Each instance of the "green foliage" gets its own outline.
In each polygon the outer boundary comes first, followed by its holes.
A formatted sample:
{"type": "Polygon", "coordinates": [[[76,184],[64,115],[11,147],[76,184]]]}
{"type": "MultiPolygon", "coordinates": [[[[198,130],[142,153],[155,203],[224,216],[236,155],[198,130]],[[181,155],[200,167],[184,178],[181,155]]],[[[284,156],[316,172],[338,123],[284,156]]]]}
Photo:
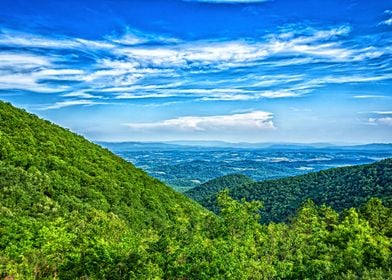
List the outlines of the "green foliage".
{"type": "Polygon", "coordinates": [[[64,129],[4,103],[0,102],[0,268],[0,275],[13,275],[19,279],[60,277],[70,279],[86,276],[97,279],[108,278],[116,273],[127,275],[145,257],[138,247],[147,237],[143,234],[149,230],[161,232],[176,223],[177,217],[185,211],[195,221],[205,211],[199,206],[112,153],[64,129]]]}
{"type": "Polygon", "coordinates": [[[236,186],[241,185],[255,183],[252,179],[244,175],[238,174],[231,174],[216,178],[200,185],[184,192],[184,194],[196,201],[203,201],[204,197],[209,197],[215,194],[215,195],[221,191],[226,189],[230,189],[236,186]]]}
{"type": "MultiPolygon", "coordinates": [[[[301,206],[290,223],[259,224],[262,202],[232,199],[227,192],[220,192],[217,197],[218,216],[212,214],[109,152],[61,128],[0,102],[0,278],[11,277],[15,279],[391,279],[392,271],[391,231],[392,227],[391,208],[385,207],[380,199],[372,199],[358,210],[351,208],[339,214],[329,207],[320,206],[309,200],[301,206]]],[[[383,165],[384,171],[388,173],[388,165],[383,165]]]]}
{"type": "Polygon", "coordinates": [[[308,199],[312,199],[318,205],[326,204],[331,206],[339,212],[350,207],[358,207],[373,197],[379,197],[388,207],[392,206],[392,159],[387,159],[372,164],[331,169],[303,175],[274,180],[263,181],[255,183],[244,182],[238,182],[238,184],[227,185],[219,178],[211,181],[211,183],[205,183],[205,188],[199,187],[184,193],[209,209],[217,212],[217,194],[221,189],[228,188],[232,197],[238,200],[244,198],[249,201],[252,200],[259,200],[264,202],[264,208],[261,212],[262,222],[268,222],[272,221],[277,222],[289,220],[295,213],[299,206],[308,199]]]}
{"type": "MultiPolygon", "coordinates": [[[[392,257],[391,244],[391,238],[374,228],[365,215],[352,208],[340,215],[328,206],[318,206],[311,201],[307,201],[298,211],[292,222],[287,224],[283,223],[278,224],[272,223],[265,225],[258,223],[260,202],[237,201],[230,198],[226,191],[219,194],[220,215],[216,220],[207,215],[202,223],[191,225],[188,218],[183,217],[176,226],[178,235],[174,238],[162,237],[160,243],[164,252],[164,262],[160,266],[165,268],[163,278],[170,279],[356,279],[390,279],[392,275],[391,266],[392,257]]],[[[371,201],[363,207],[368,208],[375,201],[371,201]]]]}

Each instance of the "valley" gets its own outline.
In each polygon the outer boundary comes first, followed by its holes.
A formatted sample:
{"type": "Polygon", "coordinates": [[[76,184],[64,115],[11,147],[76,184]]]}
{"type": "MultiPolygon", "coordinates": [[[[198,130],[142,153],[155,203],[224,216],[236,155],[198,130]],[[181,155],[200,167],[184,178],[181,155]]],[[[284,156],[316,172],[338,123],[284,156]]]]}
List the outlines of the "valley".
{"type": "Polygon", "coordinates": [[[214,178],[230,174],[241,174],[249,177],[256,181],[294,176],[331,168],[371,163],[385,158],[392,157],[392,145],[359,146],[341,146],[319,147],[290,146],[256,147],[250,148],[191,146],[160,143],[109,143],[99,142],[102,146],[106,147],[121,157],[177,190],[181,192],[188,190],[214,178]]]}

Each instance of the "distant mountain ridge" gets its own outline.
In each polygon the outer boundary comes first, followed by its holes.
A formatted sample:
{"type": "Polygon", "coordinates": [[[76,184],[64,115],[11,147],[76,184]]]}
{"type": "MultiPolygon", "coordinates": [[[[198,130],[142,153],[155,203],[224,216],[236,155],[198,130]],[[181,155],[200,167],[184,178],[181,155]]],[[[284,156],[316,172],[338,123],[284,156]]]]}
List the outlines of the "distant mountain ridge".
{"type": "Polygon", "coordinates": [[[153,150],[173,150],[184,149],[184,146],[175,144],[164,143],[158,142],[110,142],[104,142],[98,141],[96,143],[112,151],[117,152],[115,151],[134,150],[144,150],[147,148],[153,150]]]}
{"type": "Polygon", "coordinates": [[[199,202],[203,200],[203,197],[210,196],[220,192],[225,189],[229,189],[241,185],[250,184],[255,182],[254,180],[247,176],[239,174],[231,174],[213,179],[198,186],[184,192],[184,194],[199,202]]]}
{"type": "Polygon", "coordinates": [[[120,150],[138,150],[147,148],[165,150],[172,150],[176,149],[180,150],[185,149],[209,149],[213,148],[220,149],[230,148],[247,149],[276,150],[318,150],[322,149],[333,150],[360,150],[367,151],[365,150],[374,151],[376,150],[385,151],[383,150],[392,151],[392,143],[374,143],[354,145],[338,145],[327,143],[308,143],[310,144],[302,143],[247,143],[243,142],[237,143],[232,143],[221,141],[180,141],[158,142],[140,142],[136,141],[122,142],[110,142],[98,141],[97,144],[98,144],[115,151],[120,150]]]}
{"type": "Polygon", "coordinates": [[[247,200],[261,200],[265,206],[261,212],[263,222],[268,222],[273,221],[277,222],[284,221],[294,214],[297,208],[309,198],[319,204],[325,203],[339,211],[352,207],[358,207],[363,203],[372,197],[378,197],[382,199],[386,205],[392,206],[392,159],[387,159],[372,164],[328,169],[303,175],[252,183],[239,181],[238,184],[234,184],[228,185],[224,184],[225,177],[215,179],[185,192],[190,197],[209,209],[215,211],[217,210],[216,201],[216,194],[223,189],[227,188],[231,196],[240,201],[243,197],[247,200]],[[208,186],[212,186],[209,190],[208,186]]]}

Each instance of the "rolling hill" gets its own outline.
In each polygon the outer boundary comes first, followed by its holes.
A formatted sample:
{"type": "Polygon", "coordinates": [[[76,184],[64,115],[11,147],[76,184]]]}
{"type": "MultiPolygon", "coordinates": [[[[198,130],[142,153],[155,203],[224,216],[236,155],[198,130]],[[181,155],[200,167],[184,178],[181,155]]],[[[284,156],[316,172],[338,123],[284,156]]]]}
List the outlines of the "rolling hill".
{"type": "Polygon", "coordinates": [[[215,194],[215,195],[221,191],[225,189],[230,189],[237,186],[241,185],[254,183],[254,180],[247,176],[239,174],[230,174],[223,176],[219,177],[206,182],[198,186],[184,192],[184,194],[198,202],[202,202],[205,197],[209,197],[215,194]]]}
{"type": "Polygon", "coordinates": [[[274,222],[284,221],[295,214],[296,210],[308,199],[311,199],[318,204],[326,204],[339,211],[352,207],[358,207],[372,197],[378,197],[382,199],[386,205],[392,205],[392,159],[387,159],[371,164],[356,166],[336,168],[307,174],[274,180],[270,180],[252,183],[239,181],[239,183],[227,184],[224,177],[215,179],[184,193],[212,211],[217,211],[216,197],[217,193],[223,189],[228,188],[231,196],[240,201],[243,197],[247,200],[261,200],[265,206],[261,212],[263,222],[276,221],[274,222]]]}

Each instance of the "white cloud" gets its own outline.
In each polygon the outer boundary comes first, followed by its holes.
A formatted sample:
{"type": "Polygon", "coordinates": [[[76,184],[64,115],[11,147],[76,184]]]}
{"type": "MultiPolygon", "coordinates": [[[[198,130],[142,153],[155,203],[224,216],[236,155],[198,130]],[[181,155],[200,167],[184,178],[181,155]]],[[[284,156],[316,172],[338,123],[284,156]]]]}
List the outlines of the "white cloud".
{"type": "MultiPolygon", "coordinates": [[[[390,19],[387,19],[383,21],[380,22],[379,25],[385,25],[392,26],[392,18],[388,18],[390,19]]],[[[389,10],[385,10],[384,13],[388,15],[392,15],[392,10],[388,9],[389,10]]]]}
{"type": "Polygon", "coordinates": [[[390,18],[386,20],[380,22],[379,25],[383,25],[392,26],[392,18],[390,18]]]}
{"type": "Polygon", "coordinates": [[[84,91],[74,91],[76,92],[71,92],[64,94],[61,95],[64,97],[76,97],[84,99],[102,99],[103,97],[101,96],[93,95],[84,91]]]}
{"type": "Polygon", "coordinates": [[[116,95],[115,99],[125,99],[148,98],[179,97],[199,97],[198,100],[205,101],[229,101],[252,100],[264,98],[275,98],[292,97],[302,95],[299,91],[303,92],[307,90],[303,88],[300,89],[296,88],[291,89],[289,88],[279,91],[261,90],[251,90],[239,88],[187,88],[189,89],[177,88],[169,85],[169,88],[164,85],[152,86],[144,86],[146,87],[141,86],[127,87],[111,88],[103,89],[103,92],[121,93],[116,95]]]}
{"type": "Polygon", "coordinates": [[[306,57],[302,58],[287,58],[289,59],[283,58],[278,61],[271,61],[263,62],[260,64],[270,65],[274,67],[280,67],[298,65],[309,64],[317,61],[316,59],[309,57],[306,57]]]}
{"type": "Polygon", "coordinates": [[[381,74],[383,75],[367,76],[358,76],[360,75],[352,76],[342,76],[338,77],[334,76],[328,76],[324,78],[321,80],[325,83],[349,83],[368,82],[380,81],[385,80],[392,79],[392,74],[381,74]]]}
{"type": "Polygon", "coordinates": [[[313,36],[314,37],[317,39],[328,39],[339,36],[343,36],[348,35],[351,31],[351,27],[347,25],[343,25],[336,28],[334,28],[327,30],[323,30],[315,32],[313,36]]]}
{"type": "Polygon", "coordinates": [[[175,95],[160,93],[159,95],[158,93],[156,94],[135,94],[125,92],[125,93],[120,94],[115,96],[116,99],[135,99],[152,98],[164,98],[173,96],[175,95]]]}
{"type": "Polygon", "coordinates": [[[262,97],[269,98],[276,98],[291,97],[295,97],[300,95],[299,93],[287,91],[268,91],[266,92],[261,94],[262,97]]]}
{"type": "Polygon", "coordinates": [[[241,92],[241,90],[236,91],[231,94],[226,93],[222,93],[218,91],[214,94],[206,96],[201,99],[205,101],[212,100],[240,101],[241,100],[255,100],[263,98],[273,99],[275,98],[279,98],[296,97],[301,95],[302,93],[297,92],[293,90],[285,89],[287,90],[276,91],[272,91],[272,90],[256,92],[254,91],[245,91],[241,92]]]}
{"type": "Polygon", "coordinates": [[[372,113],[380,115],[392,115],[392,111],[373,111],[372,113]]]}
{"type": "Polygon", "coordinates": [[[96,41],[77,38],[61,37],[48,37],[37,35],[24,33],[11,30],[0,30],[0,45],[12,46],[23,47],[30,47],[46,49],[79,49],[84,50],[85,48],[98,49],[110,49],[115,47],[114,45],[108,42],[102,41],[96,41]]]}
{"type": "Polygon", "coordinates": [[[368,124],[375,125],[381,125],[392,126],[392,117],[385,117],[381,118],[369,118],[368,120],[368,124]]]}
{"type": "Polygon", "coordinates": [[[126,33],[120,37],[115,38],[109,37],[107,38],[110,40],[117,43],[128,45],[135,45],[143,43],[147,42],[146,41],[145,39],[134,32],[130,31],[132,30],[127,29],[126,33]]]}
{"type": "Polygon", "coordinates": [[[55,104],[42,107],[41,110],[47,110],[58,109],[73,106],[81,106],[79,105],[89,106],[101,104],[106,104],[101,102],[96,102],[92,100],[88,100],[82,99],[80,100],[69,100],[65,101],[57,102],[55,104]]]}
{"type": "MultiPolygon", "coordinates": [[[[55,81],[63,80],[78,83],[78,88],[89,88],[93,92],[109,95],[109,98],[126,99],[149,97],[169,97],[174,96],[197,97],[202,100],[248,100],[264,98],[282,98],[299,96],[330,83],[374,82],[392,78],[392,74],[381,74],[369,73],[370,63],[368,69],[357,71],[351,77],[334,70],[332,64],[342,66],[359,67],[352,64],[377,58],[391,51],[384,48],[369,47],[363,48],[351,45],[345,45],[343,39],[351,30],[350,26],[343,25],[323,30],[311,28],[288,28],[283,32],[252,40],[222,41],[204,41],[184,42],[173,38],[139,32],[128,28],[124,35],[107,37],[103,40],[94,41],[76,38],[56,37],[47,37],[10,31],[0,32],[0,45],[15,48],[15,53],[0,53],[0,73],[10,79],[0,85],[2,89],[22,89],[42,92],[61,91],[67,87],[55,86],[55,81]],[[324,64],[325,69],[331,67],[316,79],[312,79],[311,71],[299,74],[293,70],[295,74],[288,75],[286,66],[306,65],[324,64]],[[45,56],[24,53],[26,47],[54,49],[45,56]],[[232,71],[239,69],[232,79],[221,79],[223,71],[232,71]],[[89,62],[81,70],[78,63],[84,54],[89,62]],[[67,55],[55,53],[58,48],[70,49],[67,55]],[[246,76],[251,66],[257,74],[246,76]],[[208,73],[210,78],[200,77],[208,73]],[[167,85],[161,85],[162,81],[167,81],[167,85]]],[[[67,97],[94,98],[86,93],[67,97]]]]}
{"type": "Polygon", "coordinates": [[[71,40],[63,40],[53,39],[41,36],[34,35],[16,32],[3,32],[0,36],[0,44],[10,46],[26,47],[45,48],[74,48],[78,45],[75,41],[71,40]]]}
{"type": "Polygon", "coordinates": [[[33,68],[45,66],[50,66],[51,62],[47,57],[36,55],[28,53],[18,52],[19,53],[13,52],[0,52],[0,69],[7,69],[5,70],[13,69],[18,70],[22,69],[23,70],[27,70],[33,68]]]}
{"type": "Polygon", "coordinates": [[[149,132],[152,131],[171,131],[188,132],[221,131],[234,130],[238,131],[249,130],[265,130],[274,129],[274,125],[272,119],[272,113],[261,111],[252,111],[254,112],[228,115],[204,116],[187,116],[150,123],[138,123],[124,124],[132,130],[149,132]]]}
{"type": "Polygon", "coordinates": [[[161,92],[164,90],[170,89],[174,91],[175,90],[183,84],[180,82],[175,82],[177,83],[161,84],[151,84],[120,86],[111,86],[103,88],[97,90],[98,92],[107,93],[131,93],[149,92],[153,91],[159,92],[157,91],[161,92]]]}
{"type": "Polygon", "coordinates": [[[353,98],[360,99],[371,99],[376,98],[376,99],[380,98],[384,98],[387,96],[379,95],[356,95],[354,96],[353,97],[353,98]]]}
{"type": "Polygon", "coordinates": [[[14,89],[18,89],[38,92],[43,93],[48,93],[61,92],[68,89],[68,87],[59,85],[60,86],[50,86],[43,84],[38,83],[36,79],[32,75],[24,74],[5,74],[0,76],[0,89],[8,89],[6,90],[14,89]]]}
{"type": "Polygon", "coordinates": [[[197,100],[204,101],[240,101],[256,99],[255,97],[249,95],[239,94],[232,95],[226,94],[215,94],[217,95],[201,97],[201,98],[197,100]]]}
{"type": "Polygon", "coordinates": [[[84,73],[84,71],[83,70],[75,69],[45,69],[35,73],[36,75],[43,76],[60,76],[77,75],[83,75],[84,73]]]}
{"type": "Polygon", "coordinates": [[[166,43],[178,43],[182,40],[180,40],[176,38],[169,37],[153,34],[142,32],[138,30],[127,27],[124,33],[120,36],[107,36],[106,39],[113,42],[124,45],[131,45],[129,46],[136,45],[153,42],[166,43]]]}
{"type": "Polygon", "coordinates": [[[81,80],[84,74],[84,71],[77,69],[60,69],[56,67],[56,62],[52,57],[24,52],[0,52],[0,89],[12,89],[34,91],[43,93],[60,92],[65,90],[69,87],[62,85],[47,84],[40,81],[44,80],[81,80]]]}
{"type": "Polygon", "coordinates": [[[68,81],[84,81],[86,73],[82,70],[76,69],[54,69],[46,68],[44,69],[36,70],[29,73],[24,73],[24,75],[30,75],[30,76],[38,81],[42,80],[61,81],[65,80],[68,81]]]}
{"type": "MultiPolygon", "coordinates": [[[[334,42],[338,37],[346,35],[350,32],[350,26],[344,25],[339,27],[325,30],[314,30],[307,35],[297,37],[283,38],[275,34],[269,35],[257,42],[244,40],[240,41],[198,41],[190,43],[179,43],[174,45],[170,45],[125,47],[117,47],[113,52],[122,57],[120,60],[110,62],[113,67],[124,69],[129,69],[149,67],[168,68],[181,68],[204,67],[220,69],[227,69],[259,62],[271,57],[293,55],[298,57],[293,60],[287,60],[287,65],[299,63],[300,64],[307,63],[313,58],[325,59],[329,61],[354,61],[377,57],[383,54],[372,48],[367,48],[355,50],[342,47],[339,42],[334,42]],[[297,58],[301,55],[306,57],[297,58]]],[[[108,61],[104,62],[107,66],[108,61]]]]}
{"type": "Polygon", "coordinates": [[[66,90],[69,86],[61,85],[47,84],[40,81],[42,80],[80,80],[84,73],[84,71],[75,69],[56,69],[55,62],[51,57],[23,52],[0,52],[0,89],[4,89],[11,90],[11,89],[32,91],[44,93],[59,92],[66,90]]]}

